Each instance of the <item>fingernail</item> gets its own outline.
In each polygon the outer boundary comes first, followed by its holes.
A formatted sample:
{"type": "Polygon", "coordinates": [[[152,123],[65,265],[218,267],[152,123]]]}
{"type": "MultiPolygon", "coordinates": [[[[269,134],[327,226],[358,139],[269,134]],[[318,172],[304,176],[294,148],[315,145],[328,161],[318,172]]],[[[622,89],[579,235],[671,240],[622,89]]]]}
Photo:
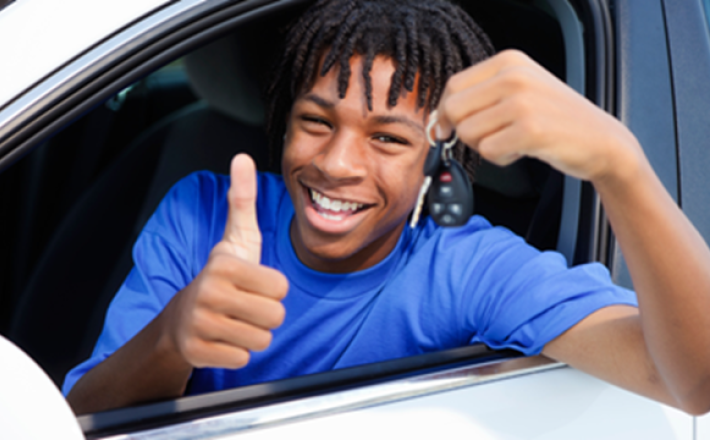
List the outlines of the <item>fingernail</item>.
{"type": "Polygon", "coordinates": [[[451,131],[445,132],[444,130],[438,122],[435,127],[435,131],[436,137],[439,140],[448,140],[451,138],[453,131],[451,131]]]}
{"type": "Polygon", "coordinates": [[[439,123],[437,123],[435,127],[435,132],[437,139],[442,140],[440,139],[444,139],[445,135],[445,134],[439,123]]]}

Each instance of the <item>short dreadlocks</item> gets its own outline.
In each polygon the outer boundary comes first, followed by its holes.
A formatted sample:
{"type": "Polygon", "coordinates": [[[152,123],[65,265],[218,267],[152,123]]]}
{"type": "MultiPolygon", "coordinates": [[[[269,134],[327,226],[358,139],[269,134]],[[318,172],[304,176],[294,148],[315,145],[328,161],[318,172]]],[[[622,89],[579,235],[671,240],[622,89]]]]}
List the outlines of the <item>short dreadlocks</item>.
{"type": "MultiPolygon", "coordinates": [[[[446,82],[453,74],[492,55],[495,50],[487,36],[465,11],[444,0],[319,0],[301,15],[287,33],[282,57],[267,92],[268,107],[267,122],[272,158],[280,156],[282,139],[286,129],[286,118],[298,94],[311,88],[316,80],[316,71],[323,56],[323,64],[318,74],[323,77],[337,63],[340,68],[338,79],[339,97],[345,97],[351,73],[349,61],[356,53],[363,56],[363,74],[368,108],[372,111],[372,87],[370,73],[376,55],[383,55],[395,61],[395,71],[392,76],[388,99],[388,106],[395,106],[403,89],[413,93],[416,74],[420,74],[417,92],[417,105],[430,111],[436,107],[446,82]]],[[[463,163],[469,174],[473,173],[478,157],[470,150],[459,143],[454,154],[463,163]]]]}

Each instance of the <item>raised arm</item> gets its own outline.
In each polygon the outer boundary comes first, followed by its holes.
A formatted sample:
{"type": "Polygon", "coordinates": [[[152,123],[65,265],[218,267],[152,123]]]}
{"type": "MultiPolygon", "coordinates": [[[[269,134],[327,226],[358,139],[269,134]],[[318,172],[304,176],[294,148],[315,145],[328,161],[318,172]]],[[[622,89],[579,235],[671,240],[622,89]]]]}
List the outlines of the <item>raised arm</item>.
{"type": "Polygon", "coordinates": [[[506,165],[524,156],[540,159],[562,172],[591,182],[599,194],[627,262],[639,300],[639,308],[613,306],[595,312],[546,346],[545,354],[621,386],[696,414],[710,411],[710,320],[710,251],[703,239],[672,199],[656,176],[636,139],[624,125],[595,106],[520,52],[506,51],[451,78],[439,105],[439,121],[444,135],[454,127],[460,139],[486,159],[499,165],[506,165]]]}

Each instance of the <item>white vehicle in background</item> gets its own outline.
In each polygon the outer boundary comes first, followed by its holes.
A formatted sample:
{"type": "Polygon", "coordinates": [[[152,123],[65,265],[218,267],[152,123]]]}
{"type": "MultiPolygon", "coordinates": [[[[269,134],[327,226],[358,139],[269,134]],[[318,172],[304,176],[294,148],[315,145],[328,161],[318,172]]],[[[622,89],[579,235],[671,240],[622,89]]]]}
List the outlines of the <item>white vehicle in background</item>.
{"type": "MultiPolygon", "coordinates": [[[[283,25],[311,2],[306,0],[64,0],[0,0],[0,333],[33,357],[35,365],[4,339],[0,339],[0,438],[29,438],[47,428],[58,438],[204,439],[219,438],[375,438],[588,439],[710,439],[710,418],[695,417],[620,389],[541,356],[524,358],[511,351],[492,351],[483,346],[468,347],[73,418],[56,389],[68,369],[87,357],[100,330],[106,306],[130,267],[130,247],[137,232],[169,186],[193,170],[205,168],[224,173],[237,147],[255,156],[259,169],[268,169],[259,85],[265,76],[283,25]]],[[[498,49],[513,47],[523,50],[605,110],[617,115],[637,135],[658,175],[706,239],[710,239],[710,155],[706,148],[710,133],[710,0],[459,0],[459,4],[483,26],[498,49]]],[[[593,188],[530,160],[502,169],[482,165],[475,188],[478,211],[495,223],[507,226],[538,247],[560,251],[572,265],[596,260],[608,265],[617,283],[630,287],[630,277],[593,188]]]]}

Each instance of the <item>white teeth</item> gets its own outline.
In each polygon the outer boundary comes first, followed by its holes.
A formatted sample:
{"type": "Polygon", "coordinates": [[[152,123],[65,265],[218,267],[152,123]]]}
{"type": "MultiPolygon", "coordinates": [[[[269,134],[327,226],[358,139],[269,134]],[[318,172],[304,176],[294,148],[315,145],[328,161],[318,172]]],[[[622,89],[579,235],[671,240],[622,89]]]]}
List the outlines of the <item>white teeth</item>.
{"type": "Polygon", "coordinates": [[[331,220],[339,221],[343,219],[343,217],[341,216],[336,215],[332,215],[325,213],[319,212],[319,215],[326,219],[331,220]]]}
{"type": "MultiPolygon", "coordinates": [[[[361,208],[365,205],[362,204],[340,200],[332,200],[320,193],[312,189],[309,190],[313,202],[324,209],[329,210],[334,212],[347,211],[353,211],[361,208]]],[[[337,219],[341,219],[338,216],[337,219]]]]}

